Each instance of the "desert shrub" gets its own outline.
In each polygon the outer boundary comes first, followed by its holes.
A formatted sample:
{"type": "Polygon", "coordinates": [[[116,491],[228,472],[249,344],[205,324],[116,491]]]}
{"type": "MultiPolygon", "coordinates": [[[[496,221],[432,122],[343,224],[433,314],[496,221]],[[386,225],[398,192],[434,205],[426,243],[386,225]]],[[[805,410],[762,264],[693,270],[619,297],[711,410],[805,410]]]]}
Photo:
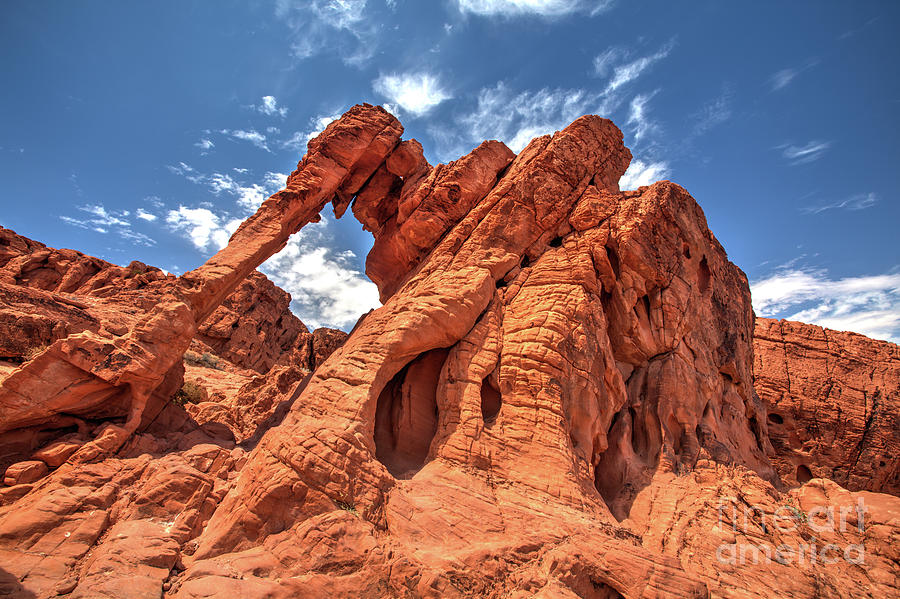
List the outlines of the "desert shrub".
{"type": "Polygon", "coordinates": [[[205,352],[202,354],[189,350],[185,352],[183,357],[184,361],[189,364],[214,369],[221,369],[219,365],[219,358],[209,352],[205,352]]]}
{"type": "Polygon", "coordinates": [[[178,405],[184,405],[188,403],[196,404],[208,400],[208,395],[206,389],[198,383],[191,381],[185,381],[181,389],[177,391],[172,401],[178,405]]]}
{"type": "Polygon", "coordinates": [[[336,504],[339,509],[349,512],[355,515],[358,515],[357,509],[352,503],[341,501],[337,501],[336,504]]]}
{"type": "Polygon", "coordinates": [[[22,357],[22,361],[26,362],[31,360],[44,351],[48,348],[48,344],[40,344],[27,348],[22,357]]]}

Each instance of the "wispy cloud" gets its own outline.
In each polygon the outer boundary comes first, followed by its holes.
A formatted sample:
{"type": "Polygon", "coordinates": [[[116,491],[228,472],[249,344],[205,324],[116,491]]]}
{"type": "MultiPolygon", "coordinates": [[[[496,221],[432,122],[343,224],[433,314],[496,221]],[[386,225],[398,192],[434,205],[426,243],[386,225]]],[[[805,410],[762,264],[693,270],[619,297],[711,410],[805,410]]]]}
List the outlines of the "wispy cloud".
{"type": "MultiPolygon", "coordinates": [[[[634,81],[653,65],[668,56],[674,46],[674,40],[668,43],[655,53],[637,58],[624,63],[613,66],[608,55],[610,50],[594,59],[594,66],[596,74],[603,76],[607,73],[611,75],[604,93],[607,97],[630,82],[634,81]]],[[[618,57],[627,58],[631,53],[620,49],[618,57]]]]}
{"type": "Polygon", "coordinates": [[[138,218],[144,220],[148,222],[152,222],[156,221],[158,217],[154,214],[147,211],[142,208],[138,208],[135,215],[138,218]]]}
{"type": "Polygon", "coordinates": [[[405,112],[417,116],[422,116],[447,99],[451,98],[450,93],[445,90],[436,76],[428,73],[404,73],[382,75],[373,81],[373,88],[376,92],[389,99],[391,103],[397,106],[405,112]]]}
{"type": "Polygon", "coordinates": [[[214,172],[208,174],[200,172],[184,162],[179,162],[178,165],[170,165],[166,167],[173,173],[184,177],[193,183],[204,186],[214,195],[218,196],[225,194],[234,197],[241,213],[245,216],[252,214],[268,196],[283,188],[286,181],[287,175],[282,173],[266,172],[259,183],[246,181],[242,178],[249,175],[248,169],[237,168],[232,169],[237,175],[241,175],[240,180],[228,173],[214,172]]]}
{"type": "Polygon", "coordinates": [[[798,73],[798,69],[786,68],[776,72],[771,76],[769,81],[772,91],[776,91],[785,87],[791,83],[798,73]]]}
{"type": "Polygon", "coordinates": [[[857,194],[847,199],[826,204],[801,208],[802,212],[816,214],[831,210],[843,210],[856,211],[870,208],[879,202],[879,196],[873,192],[857,194]]]}
{"type": "Polygon", "coordinates": [[[654,130],[656,126],[648,117],[648,102],[654,96],[656,92],[648,94],[642,94],[634,97],[631,102],[628,119],[625,124],[632,128],[635,141],[639,141],[646,137],[647,134],[654,130]]]}
{"type": "Polygon", "coordinates": [[[193,144],[200,149],[200,155],[206,155],[215,145],[210,139],[206,138],[201,138],[198,142],[193,144]]]}
{"type": "Polygon", "coordinates": [[[133,230],[132,223],[128,220],[131,212],[127,210],[110,210],[99,204],[86,204],[76,208],[86,215],[80,217],[60,216],[60,220],[70,225],[103,234],[112,233],[137,245],[150,246],[156,245],[156,241],[144,234],[133,230]]]}
{"type": "Polygon", "coordinates": [[[260,268],[274,282],[292,295],[292,310],[310,327],[331,326],[347,330],[367,311],[380,305],[377,288],[355,265],[355,255],[351,252],[334,249],[334,236],[330,229],[330,220],[323,217],[321,222],[308,225],[291,237],[285,249],[266,261],[260,268]]]}
{"type": "Polygon", "coordinates": [[[204,251],[221,249],[227,245],[228,239],[241,223],[243,219],[229,219],[216,214],[204,207],[190,208],[181,205],[178,209],[169,211],[166,217],[166,222],[173,231],[185,233],[197,249],[204,251]]]}
{"type": "Polygon", "coordinates": [[[268,152],[270,151],[267,145],[267,139],[265,135],[253,129],[249,130],[222,129],[218,132],[239,140],[247,141],[259,148],[268,152]]]}
{"type": "Polygon", "coordinates": [[[287,115],[288,110],[287,107],[279,106],[277,100],[274,96],[268,95],[261,98],[260,104],[251,106],[257,111],[268,116],[279,116],[283,118],[287,115]]]}
{"type": "Polygon", "coordinates": [[[367,10],[367,0],[275,0],[275,15],[291,32],[291,48],[294,56],[299,59],[307,59],[324,52],[336,53],[347,64],[360,66],[368,62],[374,55],[378,47],[378,33],[380,29],[376,13],[367,10]]]}
{"type": "MultiPolygon", "coordinates": [[[[459,118],[459,127],[466,139],[444,140],[456,142],[456,151],[462,146],[486,139],[498,139],[505,142],[513,151],[518,152],[534,137],[556,130],[589,111],[595,99],[582,89],[555,89],[545,88],[535,91],[514,92],[505,83],[501,82],[494,86],[479,91],[476,108],[472,112],[459,118]]],[[[435,132],[446,136],[446,132],[435,132]]]]}
{"type": "Polygon", "coordinates": [[[791,67],[785,68],[775,72],[769,77],[768,81],[771,91],[778,91],[790,85],[802,72],[811,68],[819,64],[818,59],[811,59],[801,66],[791,67]]]}
{"type": "Polygon", "coordinates": [[[535,15],[543,17],[555,17],[572,14],[577,12],[595,15],[610,9],[614,3],[614,0],[596,0],[592,1],[578,0],[456,0],[460,12],[473,14],[481,16],[500,16],[509,17],[527,15],[535,15]]]}
{"type": "Polygon", "coordinates": [[[786,158],[794,165],[809,163],[817,160],[822,157],[825,151],[831,146],[831,142],[827,141],[813,140],[801,146],[790,144],[784,144],[778,148],[782,150],[783,156],[786,158]]]}
{"type": "Polygon", "coordinates": [[[309,120],[307,129],[295,132],[291,137],[281,142],[281,147],[285,149],[296,151],[305,149],[308,141],[317,136],[333,121],[337,119],[341,116],[342,112],[335,112],[330,114],[317,115],[309,120]]]}
{"type": "Polygon", "coordinates": [[[668,176],[670,171],[668,163],[664,162],[646,162],[636,159],[631,162],[628,168],[619,181],[619,187],[623,190],[634,190],[642,186],[649,185],[657,181],[664,179],[668,176]]]}
{"type": "Polygon", "coordinates": [[[703,105],[699,111],[693,115],[695,123],[691,133],[692,138],[698,137],[727,121],[732,117],[732,109],[731,107],[734,94],[733,89],[730,85],[725,85],[722,92],[717,96],[703,105]]]}
{"type": "Polygon", "coordinates": [[[758,315],[807,322],[838,330],[854,331],[875,338],[900,342],[900,273],[895,272],[878,275],[869,275],[832,279],[826,270],[789,267],[778,270],[772,274],[751,284],[753,306],[758,315]]]}

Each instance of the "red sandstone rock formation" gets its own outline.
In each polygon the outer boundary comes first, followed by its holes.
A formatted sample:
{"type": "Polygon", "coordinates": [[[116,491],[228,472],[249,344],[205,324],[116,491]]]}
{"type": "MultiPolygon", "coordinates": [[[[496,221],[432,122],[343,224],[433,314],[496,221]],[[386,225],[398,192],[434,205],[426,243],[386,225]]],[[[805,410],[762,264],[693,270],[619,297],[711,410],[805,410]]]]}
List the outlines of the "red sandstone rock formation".
{"type": "MultiPolygon", "coordinates": [[[[29,463],[12,470],[15,484],[0,493],[0,587],[38,596],[109,597],[468,597],[890,596],[898,587],[900,499],[880,493],[847,491],[830,480],[814,479],[788,491],[775,470],[786,458],[770,443],[765,404],[753,389],[753,318],[747,282],[709,231],[701,210],[685,190],[669,182],[620,193],[617,184],[631,157],[617,128],[601,117],[583,116],[558,134],[536,138],[516,157],[498,142],[487,142],[455,163],[430,167],[414,140],[399,142],[400,125],[382,109],[356,107],[315,139],[287,185],[238,230],[227,248],[175,284],[164,304],[171,315],[184,314],[181,329],[139,311],[121,333],[90,329],[53,343],[47,353],[60,365],[61,343],[74,350],[105,334],[133,340],[119,355],[151,354],[162,369],[171,350],[155,341],[166,332],[182,352],[194,329],[249,273],[332,200],[339,216],[349,208],[376,237],[366,265],[386,304],[362,318],[348,340],[307,377],[281,364],[245,395],[236,414],[272,414],[262,426],[210,418],[202,427],[171,403],[111,456],[88,464],[76,454],[48,476],[29,463]],[[864,547],[865,563],[785,560],[730,561],[728,547],[800,547],[864,547]],[[848,511],[841,531],[821,526],[826,507],[855,508],[863,500],[868,513],[848,511]],[[215,436],[224,425],[250,438],[240,448],[215,436]],[[794,513],[790,529],[773,522],[794,513]]],[[[108,359],[95,377],[112,385],[134,371],[108,359]]],[[[110,454],[123,436],[107,424],[90,432],[110,454]]],[[[68,446],[51,446],[42,455],[60,462],[68,446]]]]}
{"type": "MultiPolygon", "coordinates": [[[[35,350],[74,333],[98,325],[85,321],[86,316],[76,311],[82,304],[74,296],[111,297],[125,289],[143,290],[152,282],[176,279],[157,268],[135,261],[124,268],[74,250],[56,250],[0,227],[0,284],[44,290],[55,295],[40,295],[4,286],[0,288],[0,359],[21,359],[35,350]],[[66,313],[48,314],[49,307],[44,298],[51,298],[66,313]]],[[[312,337],[304,324],[289,310],[290,296],[259,272],[253,271],[199,327],[196,338],[218,356],[238,366],[264,374],[283,356],[298,348],[311,352],[312,337]]],[[[341,332],[329,333],[341,337],[341,332]]]]}
{"type": "Polygon", "coordinates": [[[773,462],[784,480],[792,484],[801,484],[813,478],[827,478],[851,490],[865,490],[900,495],[900,348],[895,344],[869,339],[858,334],[839,332],[812,325],[758,318],[754,338],[756,390],[767,405],[769,434],[775,451],[773,462]]]}

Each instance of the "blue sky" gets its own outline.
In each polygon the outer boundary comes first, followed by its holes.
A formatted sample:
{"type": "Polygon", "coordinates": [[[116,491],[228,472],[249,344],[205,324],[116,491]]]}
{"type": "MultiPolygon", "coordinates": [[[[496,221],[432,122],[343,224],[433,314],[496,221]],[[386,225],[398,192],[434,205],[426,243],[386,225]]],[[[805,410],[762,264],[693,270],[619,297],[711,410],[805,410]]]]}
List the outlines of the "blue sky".
{"type": "MultiPolygon", "coordinates": [[[[798,319],[900,341],[900,255],[897,240],[900,150],[900,77],[898,73],[900,2],[646,2],[559,0],[400,0],[57,2],[9,0],[0,9],[0,138],[1,224],[54,247],[71,247],[121,264],[137,259],[179,274],[199,265],[226,241],[231,230],[284,181],[303,153],[307,138],[354,103],[384,103],[404,122],[407,137],[419,138],[431,163],[455,159],[487,138],[502,139],[517,152],[531,137],[558,129],[583,113],[602,114],[620,125],[635,158],[621,185],[629,189],[664,177],[685,186],[703,206],[713,232],[752,281],[757,314],[798,319]]],[[[262,269],[294,296],[293,310],[308,324],[349,328],[361,313],[377,304],[377,292],[362,272],[371,237],[353,218],[328,218],[306,229],[262,269]]]]}

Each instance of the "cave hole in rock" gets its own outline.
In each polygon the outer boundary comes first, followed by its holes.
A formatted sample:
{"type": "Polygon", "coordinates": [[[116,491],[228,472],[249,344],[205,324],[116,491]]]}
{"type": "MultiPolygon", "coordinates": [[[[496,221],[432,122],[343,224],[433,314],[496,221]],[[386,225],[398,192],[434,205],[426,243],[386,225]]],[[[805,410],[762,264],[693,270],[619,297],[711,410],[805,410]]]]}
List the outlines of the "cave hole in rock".
{"type": "Polygon", "coordinates": [[[522,257],[520,264],[520,267],[524,269],[530,266],[531,262],[527,254],[522,257]]]}
{"type": "Polygon", "coordinates": [[[493,376],[489,375],[482,382],[480,393],[481,397],[481,411],[485,427],[489,428],[495,423],[502,406],[502,397],[500,391],[492,380],[493,376]]]}
{"type": "Polygon", "coordinates": [[[608,259],[616,279],[618,280],[620,277],[620,262],[616,252],[612,247],[606,246],[607,257],[608,259]]]}
{"type": "Polygon", "coordinates": [[[426,463],[438,423],[437,390],[440,374],[449,349],[437,349],[423,353],[404,367],[389,381],[380,394],[376,405],[375,426],[376,457],[395,478],[411,478],[426,463]]]}
{"type": "Polygon", "coordinates": [[[550,240],[548,245],[551,247],[557,248],[562,246],[563,242],[562,236],[558,236],[550,240]]]}
{"type": "Polygon", "coordinates": [[[608,447],[602,453],[594,452],[594,485],[616,519],[621,521],[627,518],[636,495],[648,484],[658,465],[662,449],[662,427],[654,406],[639,405],[621,409],[612,419],[607,434],[608,447]]]}
{"type": "Polygon", "coordinates": [[[796,473],[796,479],[800,484],[804,484],[808,482],[813,479],[813,475],[809,467],[805,465],[801,464],[797,466],[796,473]]]}
{"type": "Polygon", "coordinates": [[[709,287],[711,276],[711,272],[709,268],[706,256],[704,256],[700,262],[698,275],[700,292],[705,293],[709,287]]]}
{"type": "Polygon", "coordinates": [[[779,425],[783,424],[784,420],[782,416],[776,413],[769,413],[767,417],[770,423],[779,425]]]}
{"type": "Polygon", "coordinates": [[[691,254],[690,247],[687,243],[684,243],[683,246],[682,251],[685,258],[689,260],[691,258],[691,254]]]}

